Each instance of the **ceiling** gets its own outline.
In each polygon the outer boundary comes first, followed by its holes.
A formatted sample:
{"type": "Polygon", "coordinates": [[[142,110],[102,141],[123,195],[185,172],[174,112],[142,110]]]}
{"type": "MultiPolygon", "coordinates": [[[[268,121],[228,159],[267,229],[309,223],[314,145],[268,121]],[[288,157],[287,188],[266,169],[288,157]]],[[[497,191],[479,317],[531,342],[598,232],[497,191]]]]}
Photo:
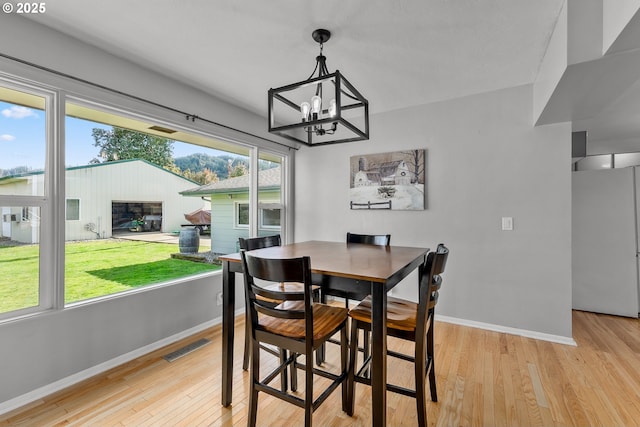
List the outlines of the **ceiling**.
{"type": "Polygon", "coordinates": [[[58,0],[47,4],[46,14],[29,16],[34,20],[139,64],[267,117],[267,89],[306,79],[312,73],[319,48],[310,35],[318,27],[332,31],[332,38],[323,46],[329,71],[339,69],[369,101],[372,114],[532,83],[535,79],[564,0],[325,0],[321,2],[286,0],[136,0],[83,0],[58,0]]]}

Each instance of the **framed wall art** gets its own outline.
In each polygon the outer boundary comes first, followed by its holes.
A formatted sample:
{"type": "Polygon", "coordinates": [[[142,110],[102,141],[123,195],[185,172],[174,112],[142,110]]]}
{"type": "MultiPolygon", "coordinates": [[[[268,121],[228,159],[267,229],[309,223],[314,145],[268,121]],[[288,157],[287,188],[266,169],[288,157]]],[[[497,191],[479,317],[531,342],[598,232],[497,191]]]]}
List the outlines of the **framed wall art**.
{"type": "Polygon", "coordinates": [[[426,150],[422,149],[411,150],[374,154],[358,155],[350,157],[350,187],[349,198],[350,210],[425,210],[425,202],[426,150]]]}

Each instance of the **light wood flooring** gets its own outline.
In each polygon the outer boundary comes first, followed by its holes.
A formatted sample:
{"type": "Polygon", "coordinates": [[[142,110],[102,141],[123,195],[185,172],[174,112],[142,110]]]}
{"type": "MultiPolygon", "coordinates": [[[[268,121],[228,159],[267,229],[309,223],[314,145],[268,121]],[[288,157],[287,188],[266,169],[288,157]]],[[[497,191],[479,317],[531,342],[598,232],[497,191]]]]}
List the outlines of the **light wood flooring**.
{"type": "MultiPolygon", "coordinates": [[[[428,424],[441,426],[640,426],[640,320],[574,311],[573,324],[575,347],[438,322],[435,330],[437,379],[439,402],[430,404],[428,424]]],[[[236,323],[236,336],[233,405],[227,409],[220,406],[220,388],[221,330],[218,326],[114,369],[20,409],[0,417],[0,426],[246,426],[248,373],[241,370],[243,321],[240,316],[236,323]],[[162,356],[202,337],[213,342],[172,363],[165,361],[162,356]]],[[[356,385],[356,412],[353,418],[341,412],[339,389],[314,414],[314,424],[318,426],[370,426],[370,394],[367,386],[356,385]]],[[[279,400],[261,394],[258,412],[258,424],[266,426],[295,426],[303,424],[303,411],[279,400]]],[[[410,398],[388,393],[388,425],[393,426],[413,426],[417,424],[414,401],[410,398]]],[[[409,385],[413,383],[411,366],[402,362],[395,362],[389,365],[389,379],[409,385]]],[[[337,345],[328,347],[329,366],[336,361],[337,345]]],[[[390,348],[410,349],[392,339],[390,348]]],[[[264,364],[272,364],[270,355],[264,354],[264,364]]]]}

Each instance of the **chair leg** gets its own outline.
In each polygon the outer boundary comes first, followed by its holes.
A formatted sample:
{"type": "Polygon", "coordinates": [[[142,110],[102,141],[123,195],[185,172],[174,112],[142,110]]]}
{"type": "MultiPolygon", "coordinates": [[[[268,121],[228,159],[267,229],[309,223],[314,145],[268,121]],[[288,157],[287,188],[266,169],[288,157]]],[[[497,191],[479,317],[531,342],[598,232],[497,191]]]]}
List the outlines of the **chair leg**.
{"type": "Polygon", "coordinates": [[[245,317],[245,338],[244,347],[243,366],[243,370],[247,370],[249,366],[249,360],[250,358],[252,341],[250,327],[250,320],[246,314],[245,317]]]}
{"type": "MultiPolygon", "coordinates": [[[[283,369],[280,375],[281,379],[281,389],[283,393],[286,393],[288,388],[288,377],[287,370],[288,372],[287,368],[283,369]]],[[[286,363],[287,359],[287,350],[281,348],[279,351],[280,353],[280,363],[282,364],[286,363]]]]}
{"type": "Polygon", "coordinates": [[[293,353],[293,362],[291,366],[291,390],[292,392],[296,392],[298,387],[297,388],[298,383],[297,378],[297,360],[298,354],[293,353]]]}
{"type": "MultiPolygon", "coordinates": [[[[364,336],[363,343],[363,360],[365,360],[369,357],[370,351],[370,332],[366,330],[363,330],[363,338],[364,336]]],[[[369,368],[368,368],[364,371],[364,375],[369,378],[369,368]]]]}
{"type": "Polygon", "coordinates": [[[305,396],[304,402],[305,418],[305,427],[312,427],[313,402],[314,398],[313,397],[313,354],[311,353],[306,356],[305,383],[305,388],[304,392],[305,396]]]}
{"type": "MultiPolygon", "coordinates": [[[[325,353],[326,343],[324,343],[316,350],[315,354],[316,358],[316,363],[318,366],[322,365],[325,359],[325,353]]],[[[326,302],[327,298],[325,293],[324,292],[320,292],[320,301],[322,304],[326,304],[326,302]]],[[[315,297],[313,301],[316,301],[315,297]]]]}
{"type": "Polygon", "coordinates": [[[252,360],[250,376],[251,376],[249,399],[248,422],[248,427],[255,427],[257,418],[258,395],[258,391],[255,386],[258,381],[259,383],[260,369],[260,358],[259,354],[260,348],[257,342],[252,340],[252,355],[251,360],[252,360]]]}
{"type": "Polygon", "coordinates": [[[355,392],[355,371],[357,367],[356,358],[357,360],[358,346],[358,322],[351,318],[351,335],[349,345],[349,353],[347,383],[347,409],[346,411],[349,416],[353,416],[354,412],[355,392]]]}
{"type": "Polygon", "coordinates": [[[436,384],[435,369],[435,365],[433,360],[431,357],[430,361],[431,365],[429,372],[429,379],[430,385],[431,399],[433,402],[437,402],[437,393],[436,384]]]}
{"type": "Polygon", "coordinates": [[[316,360],[316,364],[319,366],[323,364],[324,363],[325,355],[324,357],[325,349],[325,344],[323,344],[316,350],[315,354],[316,360]]]}
{"type": "MultiPolygon", "coordinates": [[[[348,373],[348,349],[349,351],[348,343],[347,330],[346,325],[341,329],[340,349],[341,347],[341,375],[344,375],[348,373]]],[[[349,398],[347,380],[347,376],[345,376],[343,381],[341,385],[342,391],[342,410],[347,413],[349,409],[349,398]]]]}
{"type": "Polygon", "coordinates": [[[429,381],[430,385],[431,399],[433,402],[437,402],[437,391],[436,387],[435,366],[434,352],[433,335],[433,314],[431,314],[431,323],[429,328],[427,332],[427,350],[426,348],[427,356],[427,369],[429,369],[429,381]]]}
{"type": "Polygon", "coordinates": [[[425,372],[427,360],[424,338],[418,337],[415,344],[415,357],[414,362],[416,395],[415,395],[418,420],[418,425],[422,427],[427,427],[426,389],[425,391],[426,372],[425,372]]]}

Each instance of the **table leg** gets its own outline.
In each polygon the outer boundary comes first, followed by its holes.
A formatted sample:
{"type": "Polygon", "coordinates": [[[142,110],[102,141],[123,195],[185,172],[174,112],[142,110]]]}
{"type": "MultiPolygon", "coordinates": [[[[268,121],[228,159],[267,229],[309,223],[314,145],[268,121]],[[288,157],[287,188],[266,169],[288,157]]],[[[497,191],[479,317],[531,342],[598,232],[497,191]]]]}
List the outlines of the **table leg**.
{"type": "Polygon", "coordinates": [[[229,261],[223,261],[223,280],[222,293],[223,295],[222,318],[222,404],[225,408],[231,404],[232,396],[233,364],[234,331],[235,293],[235,273],[231,270],[229,261]]]}
{"type": "Polygon", "coordinates": [[[386,426],[386,406],[387,354],[386,325],[386,314],[387,302],[386,289],[384,284],[371,282],[372,308],[371,352],[372,359],[371,366],[372,417],[372,426],[386,426]]]}

